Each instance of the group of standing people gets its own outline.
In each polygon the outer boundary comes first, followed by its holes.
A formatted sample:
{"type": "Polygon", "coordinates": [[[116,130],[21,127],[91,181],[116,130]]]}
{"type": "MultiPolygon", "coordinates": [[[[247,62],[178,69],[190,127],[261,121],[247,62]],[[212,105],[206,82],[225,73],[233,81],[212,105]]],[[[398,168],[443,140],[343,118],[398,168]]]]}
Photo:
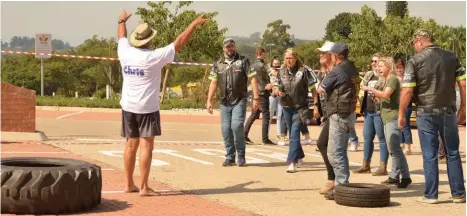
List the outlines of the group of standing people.
{"type": "MultiPolygon", "coordinates": [[[[234,39],[228,38],[223,41],[224,55],[214,63],[209,77],[211,81],[206,105],[209,113],[213,112],[213,100],[217,87],[220,95],[221,128],[227,156],[222,166],[245,166],[246,142],[250,126],[244,127],[249,79],[253,90],[253,121],[261,111],[263,118],[262,144],[273,144],[268,137],[271,105],[278,103],[288,132],[278,129],[281,140],[288,133],[290,137],[287,172],[294,173],[301,164],[305,155],[300,142],[300,133],[310,136],[306,126],[311,118],[322,118],[323,126],[318,141],[318,148],[327,167],[328,177],[325,187],[319,191],[328,199],[333,199],[335,185],[349,183],[350,173],[347,152],[349,137],[355,137],[356,105],[360,88],[365,92],[361,101],[364,118],[364,162],[361,168],[353,170],[354,173],[370,173],[370,162],[374,147],[373,140],[376,135],[380,142],[380,167],[373,175],[386,175],[387,158],[392,157],[392,168],[388,179],[381,183],[404,188],[411,184],[409,169],[403,148],[410,154],[412,141],[408,122],[413,100],[417,106],[418,132],[422,149],[425,180],[425,193],[420,202],[433,204],[438,202],[438,155],[440,140],[443,144],[452,196],[455,203],[465,203],[465,191],[462,164],[459,152],[459,136],[457,122],[465,122],[465,70],[454,53],[444,50],[433,44],[431,34],[425,30],[417,30],[411,43],[418,53],[407,62],[374,54],[371,63],[373,70],[367,73],[362,81],[354,64],[348,59],[349,49],[346,44],[327,42],[318,51],[322,68],[317,77],[308,66],[304,66],[295,50],[288,48],[284,54],[284,65],[278,57],[270,63],[269,70],[263,59],[265,49],[259,48],[257,52],[258,59],[251,65],[248,59],[236,52],[234,39]],[[461,95],[460,107],[457,112],[455,87],[456,81],[461,95]],[[314,98],[313,113],[308,109],[308,92],[312,92],[314,98]]],[[[204,16],[198,17],[168,46],[152,50],[150,41],[157,33],[146,23],[139,24],[127,38],[126,23],[131,15],[123,11],[118,19],[118,55],[123,68],[127,68],[123,73],[122,100],[122,136],[127,138],[124,155],[124,162],[127,193],[139,192],[140,196],[157,195],[148,185],[149,170],[151,165],[154,137],[161,135],[159,107],[159,97],[161,68],[173,61],[175,54],[181,50],[196,29],[208,20],[204,16]],[[137,148],[140,149],[140,168],[142,179],[140,187],[135,186],[133,178],[137,148]]],[[[350,148],[355,150],[357,146],[353,142],[350,148]]]]}

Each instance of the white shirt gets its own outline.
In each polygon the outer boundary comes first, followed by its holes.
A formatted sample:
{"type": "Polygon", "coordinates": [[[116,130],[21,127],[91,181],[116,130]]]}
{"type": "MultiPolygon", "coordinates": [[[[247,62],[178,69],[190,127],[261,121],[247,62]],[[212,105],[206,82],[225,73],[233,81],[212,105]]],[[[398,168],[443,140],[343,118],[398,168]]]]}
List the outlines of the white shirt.
{"type": "Polygon", "coordinates": [[[174,60],[175,54],[175,48],[173,43],[165,47],[153,50],[142,49],[136,48],[131,46],[127,38],[121,38],[118,42],[118,55],[122,68],[123,82],[121,99],[120,104],[124,111],[141,114],[156,112],[160,109],[160,100],[159,96],[160,92],[161,74],[161,69],[166,65],[174,60]]]}

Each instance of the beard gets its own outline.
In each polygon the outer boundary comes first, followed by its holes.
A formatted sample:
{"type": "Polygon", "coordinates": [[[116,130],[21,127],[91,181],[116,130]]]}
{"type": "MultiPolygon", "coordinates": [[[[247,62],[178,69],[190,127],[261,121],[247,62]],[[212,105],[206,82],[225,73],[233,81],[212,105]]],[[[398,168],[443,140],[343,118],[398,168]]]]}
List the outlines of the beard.
{"type": "Polygon", "coordinates": [[[225,57],[232,58],[233,58],[236,52],[235,51],[231,51],[231,52],[228,51],[224,53],[225,57]]]}

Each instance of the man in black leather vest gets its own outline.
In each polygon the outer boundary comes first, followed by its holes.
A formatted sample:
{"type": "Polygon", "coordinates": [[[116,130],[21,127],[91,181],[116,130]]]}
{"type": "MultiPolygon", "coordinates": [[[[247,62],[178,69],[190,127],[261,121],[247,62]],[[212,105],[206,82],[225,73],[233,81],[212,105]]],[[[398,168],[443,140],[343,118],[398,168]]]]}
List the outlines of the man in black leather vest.
{"type": "MultiPolygon", "coordinates": [[[[329,131],[329,141],[327,153],[335,174],[335,185],[348,183],[350,174],[349,169],[349,163],[347,153],[347,144],[349,137],[349,132],[354,128],[356,120],[355,110],[357,98],[357,86],[360,81],[357,70],[353,63],[348,60],[348,45],[341,43],[335,43],[330,51],[332,54],[331,58],[336,64],[321,83],[318,89],[318,94],[327,93],[326,104],[326,116],[328,117],[330,126],[329,131]]],[[[334,191],[330,191],[325,197],[327,199],[334,199],[334,191]]]]}
{"type": "Polygon", "coordinates": [[[272,84],[270,83],[270,79],[264,59],[265,51],[264,47],[257,47],[256,52],[257,60],[251,65],[251,73],[256,73],[255,77],[258,83],[259,99],[260,109],[253,110],[247,121],[245,125],[245,138],[247,143],[253,143],[248,137],[249,132],[254,121],[259,118],[261,112],[262,118],[262,145],[270,145],[274,144],[269,138],[268,133],[269,135],[270,112],[269,103],[269,98],[271,94],[272,84]]]}
{"type": "Polygon", "coordinates": [[[433,39],[431,33],[423,29],[419,29],[414,34],[412,41],[412,45],[418,53],[408,61],[405,69],[399,108],[399,115],[398,120],[401,129],[405,123],[405,112],[413,94],[414,95],[417,111],[417,122],[420,142],[423,156],[425,183],[424,197],[417,201],[430,204],[438,203],[438,189],[439,179],[438,160],[437,155],[439,143],[438,138],[438,133],[445,145],[449,183],[454,203],[465,203],[465,190],[462,163],[459,152],[459,142],[458,121],[465,120],[466,75],[465,69],[461,64],[458,58],[454,53],[444,50],[433,44],[433,39]],[[461,95],[461,104],[456,117],[456,93],[455,89],[456,81],[459,87],[461,95]]]}
{"type": "Polygon", "coordinates": [[[211,80],[206,107],[209,113],[213,113],[212,101],[218,85],[219,87],[221,122],[221,128],[226,150],[226,159],[222,166],[230,166],[235,165],[235,156],[238,155],[238,166],[245,166],[245,141],[244,124],[246,112],[248,78],[252,78],[251,83],[253,90],[253,110],[258,110],[258,88],[255,76],[255,72],[251,71],[249,60],[245,56],[239,55],[236,51],[235,40],[228,38],[223,41],[224,51],[224,56],[214,63],[209,78],[211,80]]]}

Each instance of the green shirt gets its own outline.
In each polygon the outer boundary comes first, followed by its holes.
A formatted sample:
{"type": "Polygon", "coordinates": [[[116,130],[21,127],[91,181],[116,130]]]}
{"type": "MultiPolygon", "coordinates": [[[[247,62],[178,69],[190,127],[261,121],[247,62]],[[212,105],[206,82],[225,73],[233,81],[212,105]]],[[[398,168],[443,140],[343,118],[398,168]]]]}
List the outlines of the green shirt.
{"type": "Polygon", "coordinates": [[[384,92],[387,87],[394,89],[393,93],[392,93],[388,99],[382,99],[381,102],[381,110],[380,110],[383,123],[386,124],[391,121],[397,119],[398,115],[400,96],[400,91],[401,85],[399,79],[395,76],[390,76],[392,77],[388,79],[385,86],[383,89],[384,92]]]}

